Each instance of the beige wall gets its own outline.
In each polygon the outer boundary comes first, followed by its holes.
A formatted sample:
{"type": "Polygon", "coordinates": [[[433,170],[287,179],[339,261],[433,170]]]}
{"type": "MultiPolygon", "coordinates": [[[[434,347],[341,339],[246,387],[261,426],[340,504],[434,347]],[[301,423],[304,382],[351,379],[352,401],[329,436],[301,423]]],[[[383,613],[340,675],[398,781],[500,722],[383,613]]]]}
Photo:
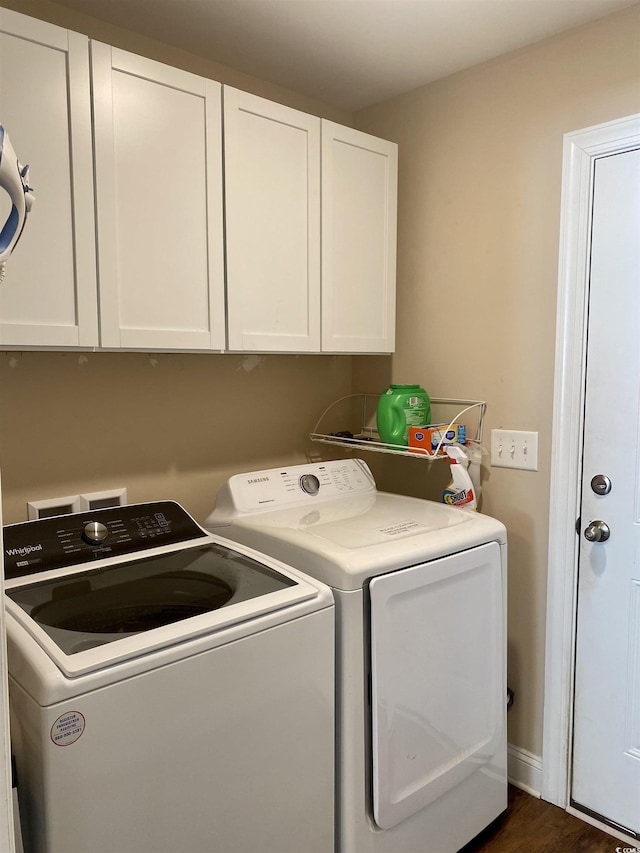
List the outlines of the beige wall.
{"type": "Polygon", "coordinates": [[[351,384],[350,359],[339,356],[287,356],[101,353],[4,353],[0,353],[0,461],[2,473],[4,523],[25,520],[28,500],[70,495],[107,488],[127,487],[129,502],[163,499],[177,499],[201,521],[213,509],[216,490],[230,474],[304,461],[309,448],[307,437],[323,407],[337,397],[349,392],[351,384]]]}
{"type": "MultiPolygon", "coordinates": [[[[509,716],[509,741],[538,755],[542,748],[543,683],[550,464],[562,144],[564,133],[640,111],[640,7],[636,7],[448,78],[357,114],[356,126],[399,143],[398,344],[390,369],[386,360],[356,359],[353,384],[363,389],[377,389],[391,378],[397,382],[419,381],[435,396],[473,397],[487,400],[485,444],[493,427],[539,431],[540,456],[538,473],[484,468],[483,510],[505,522],[509,533],[509,683],[516,691],[516,702],[509,716]]],[[[444,466],[384,459],[374,463],[380,485],[392,490],[435,496],[442,483],[444,466]]]]}

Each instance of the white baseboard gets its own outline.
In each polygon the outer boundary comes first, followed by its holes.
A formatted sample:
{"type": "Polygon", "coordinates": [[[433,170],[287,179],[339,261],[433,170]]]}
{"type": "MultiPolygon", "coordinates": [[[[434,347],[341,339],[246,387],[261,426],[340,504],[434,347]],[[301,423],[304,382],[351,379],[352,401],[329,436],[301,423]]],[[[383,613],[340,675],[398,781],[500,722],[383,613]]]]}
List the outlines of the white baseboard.
{"type": "Polygon", "coordinates": [[[522,748],[508,744],[507,751],[507,770],[509,783],[540,799],[542,776],[542,758],[522,748]]]}

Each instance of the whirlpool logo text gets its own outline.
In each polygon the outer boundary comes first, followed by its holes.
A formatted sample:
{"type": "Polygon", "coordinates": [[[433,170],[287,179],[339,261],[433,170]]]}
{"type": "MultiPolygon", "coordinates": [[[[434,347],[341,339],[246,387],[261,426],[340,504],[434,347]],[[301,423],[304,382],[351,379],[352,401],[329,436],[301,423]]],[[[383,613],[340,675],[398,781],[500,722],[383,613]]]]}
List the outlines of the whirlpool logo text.
{"type": "Polygon", "coordinates": [[[18,556],[23,557],[28,555],[34,552],[43,551],[43,544],[38,544],[36,545],[29,545],[18,548],[9,549],[5,550],[8,557],[13,557],[18,556]]]}

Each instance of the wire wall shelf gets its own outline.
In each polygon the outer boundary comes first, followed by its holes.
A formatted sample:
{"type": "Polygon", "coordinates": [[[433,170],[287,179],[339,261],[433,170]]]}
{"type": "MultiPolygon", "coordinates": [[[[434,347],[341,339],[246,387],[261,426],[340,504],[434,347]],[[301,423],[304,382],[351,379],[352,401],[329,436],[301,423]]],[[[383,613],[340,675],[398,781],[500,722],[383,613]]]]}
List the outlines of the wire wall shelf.
{"type": "MultiPolygon", "coordinates": [[[[309,437],[311,441],[338,446],[344,449],[361,449],[366,451],[398,455],[420,460],[433,461],[437,459],[449,459],[441,449],[442,440],[433,453],[425,448],[391,444],[381,441],[375,426],[377,406],[380,394],[356,393],[342,397],[330,404],[321,415],[309,437]],[[354,431],[343,429],[329,431],[320,429],[329,420],[335,421],[339,411],[344,419],[345,411],[351,419],[358,418],[358,425],[354,431]],[[349,407],[356,410],[349,412],[349,407]]],[[[475,442],[481,444],[486,406],[485,401],[430,397],[431,405],[451,407],[455,408],[455,414],[448,422],[447,430],[471,410],[477,410],[474,414],[477,418],[475,437],[469,437],[470,432],[467,428],[467,442],[475,442]]],[[[442,423],[447,423],[445,418],[442,423]]]]}

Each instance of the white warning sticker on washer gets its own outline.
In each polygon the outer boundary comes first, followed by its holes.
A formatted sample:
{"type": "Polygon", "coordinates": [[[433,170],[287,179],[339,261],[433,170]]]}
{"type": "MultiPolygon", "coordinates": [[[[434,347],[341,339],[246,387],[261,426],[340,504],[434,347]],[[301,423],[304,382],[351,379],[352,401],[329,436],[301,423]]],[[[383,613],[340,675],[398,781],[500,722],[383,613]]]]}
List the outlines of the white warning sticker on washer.
{"type": "Polygon", "coordinates": [[[408,521],[404,522],[400,522],[377,530],[385,536],[392,537],[412,535],[429,531],[429,527],[421,523],[413,521],[408,521]]]}
{"type": "Polygon", "coordinates": [[[69,711],[56,719],[51,728],[50,736],[53,743],[58,746],[67,746],[76,742],[82,735],[85,729],[85,718],[80,712],[74,711],[69,711]]]}

